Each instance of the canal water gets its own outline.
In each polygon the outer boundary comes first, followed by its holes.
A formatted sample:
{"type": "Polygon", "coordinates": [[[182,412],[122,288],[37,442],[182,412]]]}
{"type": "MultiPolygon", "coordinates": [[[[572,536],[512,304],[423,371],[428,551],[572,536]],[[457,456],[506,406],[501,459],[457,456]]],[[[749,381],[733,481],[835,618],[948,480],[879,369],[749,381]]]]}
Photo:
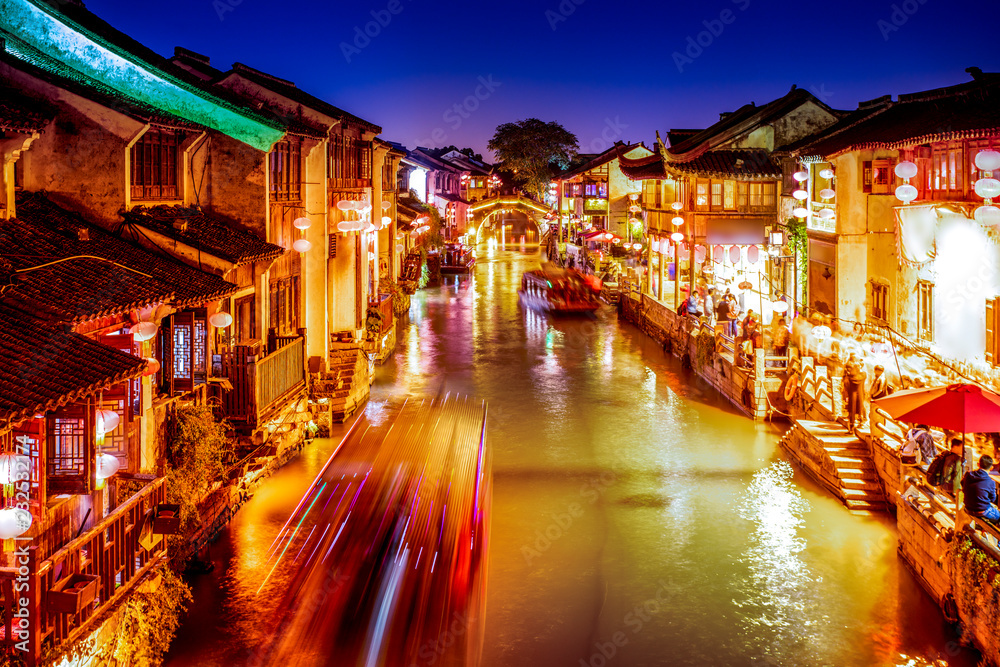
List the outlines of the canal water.
{"type": "MultiPolygon", "coordinates": [[[[895,529],[889,517],[855,517],[791,466],[777,444],[780,432],[770,425],[753,423],[636,329],[618,321],[614,309],[604,306],[594,319],[554,319],[520,308],[516,292],[522,272],[537,266],[539,254],[481,246],[474,276],[455,278],[415,294],[408,320],[401,321],[396,354],[378,369],[367,414],[378,420],[392,400],[450,391],[486,399],[495,474],[484,665],[562,667],[685,665],[879,666],[976,665],[977,654],[958,646],[958,637],[897,555],[895,529]]],[[[306,448],[301,456],[270,479],[213,546],[214,571],[195,580],[195,602],[166,661],[171,667],[257,664],[253,648],[267,642],[283,573],[272,573],[272,588],[257,592],[268,571],[267,548],[337,443],[335,434],[306,448]]]]}

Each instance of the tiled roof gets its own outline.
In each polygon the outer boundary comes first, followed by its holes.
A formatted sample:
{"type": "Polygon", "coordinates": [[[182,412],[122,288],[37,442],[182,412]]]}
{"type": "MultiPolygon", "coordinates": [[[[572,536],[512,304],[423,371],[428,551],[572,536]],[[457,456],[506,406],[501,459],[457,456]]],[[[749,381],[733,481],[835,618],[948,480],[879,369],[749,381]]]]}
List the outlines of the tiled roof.
{"type": "Polygon", "coordinates": [[[896,103],[885,98],[863,105],[859,109],[820,133],[782,148],[782,152],[803,156],[831,157],[849,150],[896,149],[912,145],[957,139],[1000,136],[1000,76],[987,74],[979,80],[955,86],[907,95],[900,95],[896,103]]]}
{"type": "Polygon", "coordinates": [[[626,145],[622,143],[618,143],[603,152],[576,166],[556,175],[554,178],[558,180],[563,180],[574,177],[587,172],[611,161],[635,149],[643,146],[641,143],[637,144],[626,145]]]}
{"type": "Polygon", "coordinates": [[[137,224],[236,265],[245,264],[256,261],[265,261],[277,258],[285,253],[285,249],[265,241],[253,233],[234,228],[230,223],[206,214],[197,206],[186,207],[178,205],[161,205],[152,207],[136,207],[124,215],[126,225],[137,224]],[[183,224],[174,224],[181,220],[183,224]]]}
{"type": "Polygon", "coordinates": [[[53,263],[43,268],[17,273],[13,286],[4,293],[4,303],[54,321],[83,322],[98,317],[120,314],[168,300],[181,307],[221,298],[237,292],[236,285],[168,258],[156,255],[110,234],[55,204],[42,194],[22,193],[17,200],[17,218],[0,222],[0,249],[16,271],[53,263]]]}
{"type": "Polygon", "coordinates": [[[779,178],[782,173],[780,165],[763,149],[721,149],[703,153],[689,161],[672,161],[661,154],[632,160],[621,155],[620,166],[624,174],[634,180],[643,180],[690,175],[708,177],[719,177],[741,179],[764,178],[779,178]]]}
{"type": "Polygon", "coordinates": [[[49,105],[31,99],[16,90],[8,88],[0,88],[0,130],[30,134],[39,132],[55,117],[55,112],[49,105]]]}
{"type": "Polygon", "coordinates": [[[294,83],[273,76],[240,63],[234,63],[232,71],[264,87],[310,108],[338,119],[349,120],[377,134],[381,133],[381,127],[359,117],[349,113],[296,87],[294,83]]]}
{"type": "Polygon", "coordinates": [[[441,192],[437,192],[436,196],[449,202],[466,204],[467,205],[471,203],[460,196],[450,193],[441,192]]]}
{"type": "Polygon", "coordinates": [[[84,336],[67,331],[62,326],[43,323],[20,311],[0,306],[0,428],[95,393],[117,382],[139,376],[146,365],[146,361],[101,344],[84,336]]]}

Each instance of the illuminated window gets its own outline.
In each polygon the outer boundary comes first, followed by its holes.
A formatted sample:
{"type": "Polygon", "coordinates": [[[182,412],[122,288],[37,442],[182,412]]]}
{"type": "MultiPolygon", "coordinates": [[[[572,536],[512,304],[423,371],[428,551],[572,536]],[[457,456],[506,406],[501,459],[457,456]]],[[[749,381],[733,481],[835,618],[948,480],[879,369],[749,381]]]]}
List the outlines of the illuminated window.
{"type": "MultiPolygon", "coordinates": [[[[337,134],[330,137],[327,165],[327,173],[333,187],[370,187],[372,176],[372,142],[337,134]]],[[[443,183],[443,176],[439,174],[439,182],[443,183]]],[[[443,184],[439,189],[444,190],[443,184]]]]}
{"type": "Polygon", "coordinates": [[[926,281],[918,281],[917,288],[917,314],[918,336],[919,340],[933,341],[933,283],[926,281]]]}
{"type": "Polygon", "coordinates": [[[270,190],[272,198],[276,201],[299,201],[301,197],[301,142],[297,140],[286,140],[276,144],[269,157],[270,179],[270,190]]]}
{"type": "Polygon", "coordinates": [[[721,209],[723,205],[723,182],[711,182],[711,209],[721,209]]]}
{"type": "Polygon", "coordinates": [[[986,301],[985,318],[986,331],[985,346],[985,355],[986,361],[995,367],[1000,366],[1000,337],[997,332],[1000,332],[1000,296],[986,301]]]}
{"type": "Polygon", "coordinates": [[[207,348],[208,342],[205,310],[200,310],[196,313],[190,310],[172,315],[163,331],[164,352],[168,361],[165,365],[165,380],[168,384],[167,389],[170,394],[176,391],[189,391],[197,385],[205,382],[207,373],[207,348]]]}
{"type": "Polygon", "coordinates": [[[737,209],[744,211],[748,209],[749,205],[749,183],[745,181],[739,181],[737,184],[737,209]]]}
{"type": "Polygon", "coordinates": [[[707,209],[709,204],[709,181],[699,180],[696,184],[696,194],[695,201],[696,209],[701,210],[707,209]]]}
{"type": "Polygon", "coordinates": [[[872,289],[871,312],[872,317],[886,322],[888,318],[887,308],[889,288],[886,284],[873,282],[871,285],[872,289]]]}
{"type": "Polygon", "coordinates": [[[735,185],[736,181],[728,180],[724,182],[723,206],[725,210],[733,210],[736,208],[735,195],[736,186],[735,185]]]}
{"type": "Polygon", "coordinates": [[[178,192],[179,147],[182,137],[181,133],[168,129],[149,129],[131,149],[131,184],[132,198],[138,200],[173,200],[181,198],[178,192]]]}

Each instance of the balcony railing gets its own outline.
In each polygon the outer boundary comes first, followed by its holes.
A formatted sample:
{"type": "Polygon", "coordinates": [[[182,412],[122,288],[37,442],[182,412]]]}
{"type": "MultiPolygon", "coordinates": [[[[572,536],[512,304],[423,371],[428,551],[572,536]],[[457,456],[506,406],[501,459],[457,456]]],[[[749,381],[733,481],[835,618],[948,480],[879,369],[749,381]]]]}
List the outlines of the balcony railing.
{"type": "Polygon", "coordinates": [[[369,308],[377,311],[381,316],[381,327],[378,335],[382,335],[391,329],[394,324],[394,317],[392,296],[387,294],[380,294],[378,300],[369,300],[369,308]]]}
{"type": "Polygon", "coordinates": [[[154,567],[166,560],[165,532],[175,532],[159,523],[157,514],[165,500],[165,477],[151,482],[84,534],[74,539],[41,562],[36,561],[37,549],[28,541],[16,541],[13,566],[0,568],[0,589],[3,593],[0,646],[7,655],[16,654],[29,665],[38,664],[44,643],[51,643],[52,649],[66,648],[95,629],[87,622],[101,616],[104,611],[117,606],[154,567]],[[17,618],[27,619],[19,631],[14,623],[17,618]],[[27,555],[20,557],[22,546],[27,555]]]}
{"type": "Polygon", "coordinates": [[[263,358],[253,353],[251,348],[237,345],[230,351],[223,354],[223,371],[234,388],[225,394],[224,402],[227,418],[238,425],[253,429],[272,415],[284,402],[304,389],[306,381],[305,368],[305,342],[302,337],[277,339],[285,344],[263,358]]]}

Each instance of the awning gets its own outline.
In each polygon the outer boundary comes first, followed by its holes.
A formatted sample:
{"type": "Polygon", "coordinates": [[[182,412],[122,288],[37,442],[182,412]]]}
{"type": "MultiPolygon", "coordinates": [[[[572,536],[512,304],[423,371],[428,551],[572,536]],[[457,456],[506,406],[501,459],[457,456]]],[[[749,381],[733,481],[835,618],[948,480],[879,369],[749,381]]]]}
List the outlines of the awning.
{"type": "Polygon", "coordinates": [[[606,232],[603,230],[593,230],[593,231],[582,234],[581,238],[585,240],[595,240],[599,237],[603,237],[606,232]]]}
{"type": "Polygon", "coordinates": [[[710,245],[739,245],[762,244],[766,243],[764,220],[755,219],[711,218],[706,221],[706,242],[710,245]]]}

